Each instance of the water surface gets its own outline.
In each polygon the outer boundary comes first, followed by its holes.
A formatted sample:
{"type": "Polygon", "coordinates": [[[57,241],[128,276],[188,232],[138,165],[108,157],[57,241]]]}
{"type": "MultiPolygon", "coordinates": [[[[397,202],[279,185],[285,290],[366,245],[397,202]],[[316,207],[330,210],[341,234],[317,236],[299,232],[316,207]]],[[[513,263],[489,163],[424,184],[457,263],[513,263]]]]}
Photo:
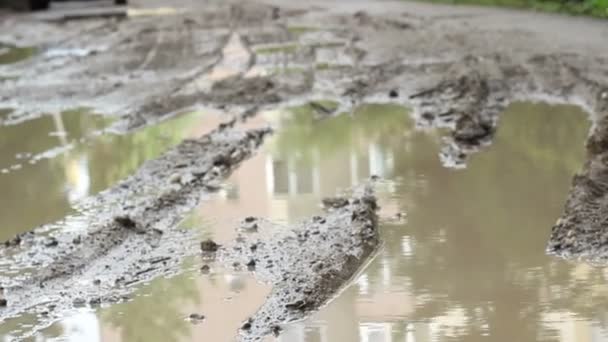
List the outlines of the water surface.
{"type": "MultiPolygon", "coordinates": [[[[360,183],[375,173],[384,179],[378,187],[382,218],[381,233],[385,246],[357,280],[334,301],[309,319],[289,326],[277,340],[287,342],[323,342],[346,341],[378,342],[477,341],[554,341],[569,342],[606,340],[606,270],[548,257],[543,251],[551,226],[560,215],[573,174],[581,167],[584,157],[583,143],[590,127],[585,115],[576,107],[517,102],[504,113],[493,145],[472,157],[466,170],[443,169],[438,158],[442,135],[435,130],[417,131],[405,108],[389,105],[365,105],[352,114],[329,118],[305,106],[288,114],[280,112],[266,113],[264,119],[278,126],[277,132],[256,156],[246,162],[228,181],[221,192],[202,204],[183,225],[198,230],[201,236],[224,242],[234,237],[234,228],[240,219],[253,214],[287,224],[320,212],[319,199],[360,183]]],[[[143,286],[133,301],[95,310],[85,308],[41,334],[42,340],[65,339],[95,341],[231,341],[240,325],[263,301],[270,287],[257,283],[252,274],[230,272],[211,262],[211,274],[201,274],[198,269],[205,262],[195,257],[184,262],[184,274],[170,279],[157,279],[143,286]],[[194,312],[207,317],[196,325],[187,319],[194,312]]]]}

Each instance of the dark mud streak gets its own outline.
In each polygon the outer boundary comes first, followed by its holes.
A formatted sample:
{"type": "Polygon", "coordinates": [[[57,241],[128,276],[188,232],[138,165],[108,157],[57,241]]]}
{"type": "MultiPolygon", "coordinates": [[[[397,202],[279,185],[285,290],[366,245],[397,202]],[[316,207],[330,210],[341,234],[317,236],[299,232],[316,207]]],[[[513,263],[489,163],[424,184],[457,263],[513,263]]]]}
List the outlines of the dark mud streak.
{"type": "Polygon", "coordinates": [[[241,132],[235,130],[233,121],[221,125],[214,131],[198,139],[186,140],[157,159],[146,162],[136,173],[109,189],[83,202],[79,214],[54,225],[43,226],[5,242],[0,254],[4,260],[11,260],[10,269],[1,269],[0,283],[5,290],[7,306],[0,309],[0,320],[28,313],[48,311],[45,307],[52,302],[54,310],[41,319],[43,325],[50,323],[74,305],[91,304],[120,301],[134,290],[133,284],[178,272],[183,257],[195,252],[192,233],[174,228],[185,215],[194,208],[207,193],[218,189],[221,181],[256,151],[270,130],[260,129],[241,132]]]}
{"type": "Polygon", "coordinates": [[[272,290],[262,306],[245,322],[239,332],[238,341],[258,341],[267,335],[280,333],[282,324],[303,319],[329,302],[344,288],[369,260],[379,246],[378,224],[376,199],[370,186],[356,190],[352,197],[342,197],[322,216],[316,216],[297,225],[286,229],[279,229],[263,219],[247,218],[239,229],[243,233],[232,243],[222,248],[217,252],[221,261],[228,266],[254,271],[257,278],[273,286],[272,290]],[[253,224],[257,228],[257,232],[250,232],[253,224]],[[273,236],[264,234],[273,231],[273,236]]]}

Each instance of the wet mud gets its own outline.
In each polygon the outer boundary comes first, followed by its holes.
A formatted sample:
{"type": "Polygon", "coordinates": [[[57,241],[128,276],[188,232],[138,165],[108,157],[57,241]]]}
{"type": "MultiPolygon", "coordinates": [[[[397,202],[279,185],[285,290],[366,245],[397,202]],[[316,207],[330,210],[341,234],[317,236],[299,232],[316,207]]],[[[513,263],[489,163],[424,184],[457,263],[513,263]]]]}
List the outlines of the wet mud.
{"type": "Polygon", "coordinates": [[[579,260],[581,259],[604,266],[608,260],[608,235],[606,229],[606,223],[608,219],[608,204],[607,200],[608,192],[608,144],[608,118],[604,117],[598,121],[586,143],[587,159],[581,171],[573,178],[571,188],[565,206],[564,212],[553,227],[547,248],[547,252],[569,259],[579,260]]]}
{"type": "Polygon", "coordinates": [[[94,305],[125,300],[138,283],[160,276],[172,274],[178,270],[183,257],[196,250],[194,245],[188,246],[187,241],[193,241],[193,235],[175,227],[183,218],[206,194],[218,190],[221,181],[253,153],[270,131],[266,129],[239,131],[232,128],[234,121],[221,125],[214,131],[198,139],[186,140],[157,159],[146,162],[136,173],[97,195],[80,202],[77,213],[56,224],[43,226],[5,241],[0,251],[3,262],[1,281],[5,306],[0,310],[2,320],[26,313],[41,314],[41,327],[52,322],[74,306],[94,305]]]}
{"type": "Polygon", "coordinates": [[[351,197],[337,197],[324,200],[326,213],[312,218],[292,227],[278,229],[263,218],[248,217],[244,219],[239,229],[240,233],[234,242],[222,247],[216,252],[203,247],[203,257],[217,253],[220,261],[227,267],[252,271],[258,280],[272,285],[272,291],[258,310],[241,325],[237,341],[259,341],[267,335],[280,335],[284,324],[304,319],[310,314],[326,304],[338,294],[368,262],[380,244],[378,230],[377,203],[370,185],[356,189],[351,197]]]}
{"type": "MultiPolygon", "coordinates": [[[[608,121],[608,61],[603,26],[592,21],[579,22],[555,42],[554,31],[563,22],[550,16],[526,24],[527,14],[478,9],[460,10],[397,2],[279,4],[268,2],[205,4],[164,16],[135,16],[126,20],[102,19],[57,23],[44,23],[19,17],[5,19],[0,25],[0,121],[4,125],[26,122],[71,108],[88,108],[115,118],[111,128],[119,133],[139,129],[195,108],[212,108],[240,115],[245,120],[259,111],[306,105],[313,109],[319,122],[333,115],[350,115],[364,103],[387,103],[411,108],[418,128],[445,128],[440,157],[444,166],[463,169],[471,155],[490,144],[500,124],[500,115],[513,101],[528,100],[579,104],[587,110],[596,124],[587,143],[588,159],[581,173],[575,177],[564,214],[553,229],[548,250],[562,256],[606,260],[608,239],[602,226],[608,216],[605,197],[608,190],[605,157],[608,121]],[[522,22],[517,30],[503,23],[522,22]],[[27,44],[28,48],[17,48],[16,42],[27,44]],[[581,31],[588,38],[581,42],[581,31]]],[[[186,140],[157,159],[150,160],[131,176],[76,206],[77,213],[54,225],[46,225],[9,239],[1,249],[3,298],[0,302],[0,318],[5,319],[25,313],[38,313],[47,324],[75,305],[92,305],[123,300],[137,284],[158,276],[172,274],[183,257],[201,249],[200,245],[183,246],[184,241],[193,241],[191,233],[174,228],[207,193],[219,190],[222,181],[261,145],[269,129],[237,131],[233,121],[198,139],[186,140]]],[[[222,263],[253,271],[262,280],[275,286],[263,306],[241,327],[240,338],[247,342],[280,331],[283,323],[300,319],[330,301],[378,247],[375,207],[371,194],[325,202],[331,207],[328,213],[287,231],[284,236],[263,237],[264,226],[270,224],[262,218],[247,220],[240,238],[227,246],[202,245],[205,253],[217,254],[222,263]]]]}

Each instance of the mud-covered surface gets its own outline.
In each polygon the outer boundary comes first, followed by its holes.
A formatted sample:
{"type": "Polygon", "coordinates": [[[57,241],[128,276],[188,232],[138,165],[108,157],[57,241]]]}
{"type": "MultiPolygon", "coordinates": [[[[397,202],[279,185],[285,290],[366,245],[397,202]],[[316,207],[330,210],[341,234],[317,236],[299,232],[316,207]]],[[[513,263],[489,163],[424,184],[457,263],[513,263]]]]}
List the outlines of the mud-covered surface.
{"type": "MultiPolygon", "coordinates": [[[[262,111],[309,103],[320,118],[352,112],[363,103],[390,103],[411,107],[418,128],[446,127],[439,160],[447,167],[463,168],[471,154],[491,143],[505,107],[518,99],[580,104],[596,123],[588,143],[589,159],[580,175],[575,177],[564,215],[553,230],[548,250],[563,256],[607,260],[606,217],[605,116],[608,112],[608,54],[605,22],[480,8],[457,8],[388,1],[314,2],[289,3],[278,1],[235,3],[175,1],[173,9],[142,16],[155,3],[133,3],[134,15],[126,19],[95,19],[50,23],[26,16],[0,16],[0,123],[5,126],[78,107],[118,118],[110,129],[120,132],[141,128],[194,108],[214,108],[246,118],[262,111]]],[[[193,235],[175,228],[188,211],[256,150],[269,130],[238,131],[232,122],[201,138],[185,142],[141,167],[134,175],[77,205],[78,212],[59,223],[40,227],[6,242],[0,253],[5,305],[0,311],[2,319],[25,313],[39,313],[44,326],[72,306],[120,301],[130,294],[135,284],[177,271],[180,260],[199,246],[183,246],[193,235]]],[[[254,219],[258,232],[246,232],[232,245],[220,249],[220,258],[234,266],[254,269],[257,276],[274,286],[271,295],[240,332],[243,340],[254,340],[278,331],[282,323],[303,318],[332,298],[377,247],[373,201],[352,201],[277,237],[263,237],[264,219],[254,219]]]]}
{"type": "Polygon", "coordinates": [[[17,236],[5,242],[0,251],[2,258],[2,282],[4,305],[0,310],[1,320],[27,313],[41,313],[40,329],[75,306],[94,305],[125,300],[138,283],[160,276],[174,274],[185,256],[196,252],[193,234],[175,227],[185,216],[207,193],[217,190],[220,182],[253,153],[270,131],[266,129],[243,131],[234,130],[233,122],[220,125],[216,130],[197,139],[186,140],[157,159],[147,162],[133,175],[121,181],[115,186],[83,201],[77,213],[56,224],[43,226],[17,236]]]}
{"type": "MultiPolygon", "coordinates": [[[[272,290],[262,306],[248,319],[243,324],[239,331],[238,341],[259,341],[267,335],[279,335],[283,324],[304,319],[334,298],[368,261],[379,246],[378,224],[376,199],[370,187],[356,189],[352,197],[337,197],[323,200],[327,211],[323,216],[316,216],[293,227],[278,229],[262,218],[246,217],[241,225],[239,236],[230,244],[217,250],[218,258],[228,267],[251,270],[259,280],[272,285],[272,290]]],[[[213,256],[214,252],[203,252],[203,257],[213,256]]]]}
{"type": "Polygon", "coordinates": [[[0,68],[0,108],[13,108],[8,120],[17,120],[68,107],[93,107],[99,112],[124,117],[116,128],[127,129],[139,127],[185,109],[201,105],[225,109],[256,106],[279,106],[329,97],[341,104],[337,112],[349,111],[356,104],[367,101],[395,102],[415,107],[419,125],[447,126],[455,129],[442,154],[447,165],[463,165],[466,155],[491,137],[500,113],[509,102],[524,99],[551,99],[555,101],[580,103],[593,112],[601,112],[607,108],[606,90],[607,64],[604,44],[600,44],[605,29],[600,22],[570,22],[571,32],[557,39],[546,32],[566,18],[538,16],[532,25],[506,29],[502,22],[530,16],[524,13],[471,9],[467,10],[388,2],[366,2],[351,3],[265,4],[260,3],[234,4],[207,3],[203,6],[175,3],[176,13],[160,16],[135,16],[125,20],[105,20],[71,21],[55,24],[17,19],[3,21],[0,42],[37,47],[37,54],[25,61],[0,68]],[[576,40],[575,33],[585,31],[586,41],[576,40]]]}
{"type": "Polygon", "coordinates": [[[587,159],[581,171],[573,178],[570,192],[565,205],[565,210],[552,229],[547,249],[549,253],[571,259],[581,259],[604,265],[608,260],[608,235],[606,229],[608,217],[608,120],[605,116],[597,122],[592,134],[588,139],[586,144],[587,154],[587,159]]]}

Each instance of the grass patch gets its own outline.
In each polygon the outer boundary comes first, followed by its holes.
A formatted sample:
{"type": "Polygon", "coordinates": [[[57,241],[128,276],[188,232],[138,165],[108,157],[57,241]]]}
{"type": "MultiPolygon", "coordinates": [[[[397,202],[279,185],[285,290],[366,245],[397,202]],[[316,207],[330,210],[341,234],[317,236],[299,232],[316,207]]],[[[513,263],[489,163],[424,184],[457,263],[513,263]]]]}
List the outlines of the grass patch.
{"type": "Polygon", "coordinates": [[[583,15],[604,18],[608,18],[608,0],[567,0],[563,1],[555,0],[421,0],[427,2],[453,4],[476,5],[508,7],[522,9],[531,9],[539,11],[555,13],[562,13],[576,15],[583,15]]]}
{"type": "Polygon", "coordinates": [[[0,64],[10,64],[18,62],[29,58],[34,55],[37,51],[37,49],[33,47],[18,47],[0,43],[0,64]]]}
{"type": "Polygon", "coordinates": [[[312,27],[298,26],[290,26],[292,27],[288,27],[287,30],[290,34],[298,36],[309,32],[317,31],[317,29],[312,27]]]}
{"type": "Polygon", "coordinates": [[[274,46],[255,49],[255,53],[260,54],[276,54],[280,53],[289,54],[294,53],[298,50],[298,46],[294,44],[290,44],[292,45],[274,46]]]}

